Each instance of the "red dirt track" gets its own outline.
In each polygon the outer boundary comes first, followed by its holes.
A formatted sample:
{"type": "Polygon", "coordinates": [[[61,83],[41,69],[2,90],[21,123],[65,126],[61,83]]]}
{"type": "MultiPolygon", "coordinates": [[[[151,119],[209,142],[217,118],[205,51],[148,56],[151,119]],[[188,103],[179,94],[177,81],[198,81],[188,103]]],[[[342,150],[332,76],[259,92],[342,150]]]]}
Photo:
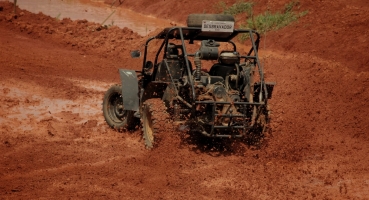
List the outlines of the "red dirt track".
{"type": "MultiPolygon", "coordinates": [[[[145,149],[140,129],[134,132],[120,133],[110,129],[104,121],[101,109],[102,97],[109,86],[119,82],[118,68],[139,69],[142,60],[129,58],[129,51],[138,48],[147,39],[130,30],[113,27],[95,32],[97,24],[82,20],[73,21],[68,19],[56,20],[47,16],[17,9],[17,17],[13,16],[13,4],[6,1],[0,2],[0,199],[326,199],[369,199],[369,104],[369,58],[368,54],[369,42],[369,4],[363,0],[348,4],[347,1],[301,0],[299,11],[309,10],[308,14],[291,25],[280,30],[271,32],[262,38],[260,52],[267,80],[277,82],[270,104],[272,108],[271,130],[260,148],[236,143],[224,143],[221,148],[206,146],[189,141],[177,130],[164,133],[166,141],[160,146],[152,150],[145,149]]],[[[198,1],[193,3],[187,0],[150,2],[138,1],[125,1],[119,6],[131,9],[146,15],[168,19],[174,23],[184,24],[188,13],[212,12],[211,0],[198,1]]],[[[278,1],[254,0],[256,12],[281,9],[288,0],[278,1]]]]}

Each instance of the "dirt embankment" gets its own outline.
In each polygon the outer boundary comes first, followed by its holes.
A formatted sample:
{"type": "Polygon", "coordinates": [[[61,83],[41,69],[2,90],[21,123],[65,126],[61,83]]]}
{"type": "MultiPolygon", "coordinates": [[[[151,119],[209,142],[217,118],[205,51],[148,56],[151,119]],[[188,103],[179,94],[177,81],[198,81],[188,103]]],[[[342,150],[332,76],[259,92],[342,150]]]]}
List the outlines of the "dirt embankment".
{"type": "MultiPolygon", "coordinates": [[[[367,53],[369,49],[369,31],[365,28],[369,26],[369,9],[369,4],[364,0],[360,0],[348,3],[346,0],[330,1],[324,1],[305,0],[299,2],[293,11],[298,12],[308,11],[307,15],[299,19],[299,21],[281,30],[269,32],[266,38],[266,47],[271,50],[277,50],[293,52],[306,53],[322,58],[342,63],[352,69],[359,72],[368,70],[369,60],[367,53]]],[[[187,0],[173,1],[160,1],[144,2],[143,0],[135,1],[122,1],[108,0],[104,0],[108,4],[115,2],[115,6],[120,6],[128,8],[144,14],[151,15],[161,18],[170,19],[185,24],[188,13],[213,13],[217,11],[216,7],[217,1],[208,0],[192,2],[187,0]],[[147,6],[142,7],[143,3],[147,6]]],[[[289,0],[276,1],[264,0],[254,0],[254,15],[261,14],[268,10],[272,12],[282,11],[287,3],[292,2],[289,0]]],[[[247,20],[244,15],[241,15],[236,17],[238,25],[247,20]]],[[[237,2],[236,0],[224,1],[229,6],[237,2]]]]}
{"type": "MultiPolygon", "coordinates": [[[[59,21],[40,14],[34,14],[18,9],[16,19],[12,14],[13,10],[12,3],[0,2],[0,150],[0,197],[6,199],[29,198],[72,199],[126,199],[179,199],[188,198],[199,199],[367,199],[369,183],[368,159],[369,147],[369,122],[366,116],[368,112],[369,86],[368,58],[365,54],[368,47],[366,40],[367,6],[363,0],[348,5],[341,1],[306,1],[300,2],[300,10],[308,10],[309,14],[290,26],[268,34],[260,51],[265,68],[267,80],[277,82],[271,103],[273,109],[271,132],[261,149],[224,143],[223,148],[200,145],[174,136],[179,134],[170,132],[162,134],[173,134],[173,142],[151,151],[145,150],[140,130],[121,134],[109,129],[104,122],[101,111],[101,98],[110,84],[119,82],[117,69],[122,67],[136,69],[142,62],[128,58],[129,51],[138,47],[145,39],[127,29],[112,28],[97,30],[98,25],[84,20],[76,21],[65,19],[59,21]]],[[[150,2],[140,1],[125,1],[121,6],[159,17],[169,18],[182,24],[184,17],[195,8],[197,12],[207,12],[212,1],[203,1],[189,4],[186,0],[150,2]]],[[[280,8],[287,2],[255,1],[258,13],[268,6],[272,11],[280,8]]]]}

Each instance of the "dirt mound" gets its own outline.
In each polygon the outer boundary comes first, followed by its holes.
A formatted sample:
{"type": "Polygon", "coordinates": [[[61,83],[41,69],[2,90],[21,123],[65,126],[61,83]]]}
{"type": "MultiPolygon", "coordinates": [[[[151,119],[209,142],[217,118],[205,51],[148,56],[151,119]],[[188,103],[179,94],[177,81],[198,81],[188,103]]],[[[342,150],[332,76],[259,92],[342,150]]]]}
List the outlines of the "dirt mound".
{"type": "Polygon", "coordinates": [[[109,27],[86,21],[88,20],[79,20],[73,21],[68,18],[60,19],[52,18],[41,13],[35,14],[29,12],[25,10],[21,10],[17,8],[16,15],[14,15],[12,4],[3,2],[1,5],[3,9],[0,20],[4,23],[1,23],[9,28],[7,29],[16,30],[28,34],[31,38],[39,39],[83,52],[88,54],[90,53],[99,54],[107,58],[121,60],[121,52],[128,52],[133,49],[127,49],[127,47],[138,46],[144,41],[142,37],[127,28],[121,29],[115,26],[109,27]]]}
{"type": "Polygon", "coordinates": [[[277,49],[285,51],[303,53],[307,53],[325,60],[329,60],[341,63],[351,69],[360,72],[369,70],[369,57],[365,54],[369,49],[369,43],[367,40],[369,33],[366,27],[369,27],[369,16],[365,13],[369,13],[369,7],[367,2],[363,0],[347,3],[349,2],[341,0],[336,2],[328,1],[321,1],[317,3],[316,1],[307,1],[301,2],[300,10],[307,10],[308,14],[300,19],[299,22],[287,27],[280,31],[268,35],[268,46],[273,49],[277,49]]]}
{"type": "MultiPolygon", "coordinates": [[[[294,24],[279,31],[272,32],[263,38],[261,53],[267,80],[275,80],[277,84],[270,103],[272,107],[272,118],[271,129],[262,146],[257,147],[226,141],[210,141],[186,135],[177,130],[167,132],[163,145],[151,151],[144,148],[141,130],[121,134],[110,129],[104,121],[101,109],[102,97],[108,86],[119,82],[118,68],[139,69],[142,60],[129,58],[129,52],[143,44],[145,39],[130,30],[113,27],[100,30],[99,25],[82,20],[75,21],[64,19],[59,21],[41,14],[34,14],[18,9],[15,18],[12,3],[0,1],[0,153],[0,196],[5,199],[30,198],[78,198],[83,199],[98,198],[121,199],[129,198],[150,199],[186,199],[190,198],[219,199],[362,199],[368,198],[369,176],[367,156],[369,152],[369,122],[366,116],[369,110],[366,103],[369,99],[367,62],[365,33],[367,5],[360,1],[346,5],[341,0],[335,3],[327,1],[303,1],[300,6],[300,10],[309,10],[309,14],[294,24]],[[344,37],[347,30],[351,33],[350,37],[344,37]],[[356,48],[350,48],[351,40],[356,48]]],[[[190,3],[186,0],[152,2],[140,1],[123,1],[123,6],[148,14],[171,18],[181,24],[189,11],[210,12],[211,0],[190,3]]],[[[286,1],[271,2],[257,1],[256,12],[261,12],[267,5],[272,11],[281,8],[286,1]]]]}

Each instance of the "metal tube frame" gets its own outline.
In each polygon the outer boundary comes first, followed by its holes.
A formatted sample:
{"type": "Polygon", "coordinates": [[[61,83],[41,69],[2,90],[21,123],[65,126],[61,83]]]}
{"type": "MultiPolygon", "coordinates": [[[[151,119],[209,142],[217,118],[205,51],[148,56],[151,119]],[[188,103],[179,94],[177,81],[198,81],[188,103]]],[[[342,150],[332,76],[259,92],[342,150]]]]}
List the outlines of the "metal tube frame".
{"type": "MultiPolygon", "coordinates": [[[[266,84],[264,80],[263,68],[260,62],[258,55],[258,50],[260,39],[259,33],[253,30],[236,29],[229,37],[231,39],[240,33],[247,33],[249,34],[252,46],[250,50],[246,56],[241,56],[241,58],[250,59],[254,59],[254,64],[258,67],[258,71],[260,76],[260,92],[259,96],[262,97],[261,93],[264,91],[264,99],[259,98],[259,102],[252,103],[248,102],[226,102],[204,101],[196,101],[196,97],[194,83],[189,63],[188,56],[194,56],[194,54],[188,54],[185,45],[185,39],[183,34],[183,30],[198,30],[198,34],[202,33],[201,32],[201,28],[195,27],[173,27],[168,30],[165,36],[164,40],[159,49],[155,57],[154,72],[153,77],[154,79],[157,68],[157,64],[159,55],[163,48],[163,46],[166,50],[172,32],[177,31],[179,32],[179,38],[181,41],[182,47],[187,73],[191,87],[192,97],[192,106],[191,110],[192,116],[195,116],[196,108],[196,104],[212,104],[213,107],[212,114],[211,124],[207,124],[211,126],[210,134],[205,131],[199,131],[203,134],[210,137],[240,137],[245,136],[246,132],[250,127],[246,127],[247,121],[246,123],[247,116],[245,112],[243,115],[221,114],[216,114],[215,107],[220,104],[239,105],[243,105],[245,109],[247,105],[258,106],[263,106],[267,104],[268,92],[266,88],[266,84]],[[234,135],[228,135],[214,134],[214,129],[243,129],[242,134],[234,135]],[[229,117],[230,119],[228,126],[215,126],[215,116],[225,117],[229,117]],[[244,117],[243,126],[231,126],[231,122],[233,117],[244,117]],[[254,35],[257,35],[255,40],[254,35]]],[[[157,36],[155,37],[150,37],[146,42],[143,62],[142,73],[144,73],[144,69],[147,57],[147,53],[148,45],[153,39],[164,39],[157,36]]],[[[228,41],[221,41],[224,42],[228,42],[232,44],[236,51],[236,45],[230,40],[228,41]]],[[[172,76],[169,77],[174,85],[174,82],[172,76]]],[[[163,58],[165,58],[167,53],[165,50],[163,58]]],[[[169,72],[168,65],[165,66],[169,72]]]]}

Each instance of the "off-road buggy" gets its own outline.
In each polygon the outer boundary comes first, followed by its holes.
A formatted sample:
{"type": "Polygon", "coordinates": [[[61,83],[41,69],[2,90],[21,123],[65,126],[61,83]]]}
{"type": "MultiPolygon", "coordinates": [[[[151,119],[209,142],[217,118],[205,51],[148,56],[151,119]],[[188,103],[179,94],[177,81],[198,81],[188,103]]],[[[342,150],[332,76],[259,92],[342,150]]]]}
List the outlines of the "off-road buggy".
{"type": "MultiPolygon", "coordinates": [[[[203,14],[193,14],[188,16],[187,27],[172,27],[166,28],[156,36],[148,38],[144,46],[142,69],[138,71],[123,69],[119,69],[121,84],[112,86],[105,94],[103,102],[103,113],[106,121],[112,128],[130,130],[137,128],[140,120],[146,147],[151,148],[157,144],[157,137],[167,132],[168,124],[187,126],[193,132],[209,137],[230,138],[247,137],[252,134],[262,135],[269,120],[268,100],[271,96],[274,84],[265,82],[263,69],[258,56],[258,51],[260,36],[256,31],[245,29],[234,29],[234,18],[229,15],[203,14]],[[250,43],[248,45],[249,50],[242,56],[232,39],[243,33],[250,43]],[[149,56],[150,48],[157,49],[155,55],[149,56]],[[159,41],[153,43],[158,45],[149,46],[153,41],[159,41]],[[206,65],[208,70],[204,70],[206,65]]],[[[141,57],[141,51],[131,51],[132,57],[141,57]]]]}

